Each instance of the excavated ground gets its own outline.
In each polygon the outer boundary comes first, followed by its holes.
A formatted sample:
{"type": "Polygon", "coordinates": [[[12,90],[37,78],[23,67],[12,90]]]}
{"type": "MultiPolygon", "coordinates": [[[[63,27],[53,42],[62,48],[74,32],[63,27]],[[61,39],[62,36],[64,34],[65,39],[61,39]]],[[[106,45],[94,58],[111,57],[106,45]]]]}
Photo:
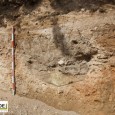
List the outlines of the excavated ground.
{"type": "Polygon", "coordinates": [[[92,12],[91,6],[87,8],[84,5],[84,8],[77,10],[76,9],[68,9],[69,6],[62,9],[63,5],[67,3],[63,1],[60,6],[59,2],[55,8],[56,3],[45,0],[42,2],[38,4],[40,5],[34,7],[34,9],[30,7],[29,10],[23,6],[14,11],[11,9],[13,13],[11,15],[10,13],[6,14],[7,10],[3,12],[1,16],[0,41],[1,42],[0,47],[0,86],[2,90],[7,91],[11,91],[11,61],[12,63],[11,54],[11,28],[13,24],[16,29],[16,53],[15,51],[16,59],[16,77],[17,95],[30,98],[35,99],[41,100],[49,105],[57,108],[63,110],[74,111],[82,115],[115,115],[115,6],[110,4],[106,4],[99,6],[99,8],[96,7],[95,12],[92,12]]]}

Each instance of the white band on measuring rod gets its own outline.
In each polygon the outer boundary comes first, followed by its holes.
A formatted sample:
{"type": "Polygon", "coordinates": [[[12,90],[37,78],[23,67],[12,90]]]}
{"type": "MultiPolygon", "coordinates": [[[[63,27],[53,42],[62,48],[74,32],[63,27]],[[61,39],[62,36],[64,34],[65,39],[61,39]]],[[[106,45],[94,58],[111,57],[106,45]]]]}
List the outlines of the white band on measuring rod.
{"type": "Polygon", "coordinates": [[[13,75],[12,78],[12,83],[15,83],[15,80],[13,75]]]}
{"type": "Polygon", "coordinates": [[[14,54],[14,48],[12,48],[12,57],[14,54]]]}
{"type": "Polygon", "coordinates": [[[14,41],[14,33],[12,33],[12,41],[14,41]]]}
{"type": "Polygon", "coordinates": [[[15,68],[14,62],[12,62],[12,71],[14,71],[14,66],[15,68]]]}
{"type": "Polygon", "coordinates": [[[12,95],[15,95],[15,90],[12,89],[12,95]]]}

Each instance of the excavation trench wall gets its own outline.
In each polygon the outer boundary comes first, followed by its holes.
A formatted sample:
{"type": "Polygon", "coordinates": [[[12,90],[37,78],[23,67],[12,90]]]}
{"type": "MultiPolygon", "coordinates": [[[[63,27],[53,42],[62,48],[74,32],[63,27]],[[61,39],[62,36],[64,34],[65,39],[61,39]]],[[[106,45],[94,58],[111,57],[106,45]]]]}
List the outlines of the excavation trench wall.
{"type": "Polygon", "coordinates": [[[71,110],[76,111],[82,114],[92,115],[98,114],[100,111],[107,114],[114,115],[115,107],[114,109],[115,104],[114,100],[115,94],[115,78],[114,80],[115,72],[115,42],[114,38],[115,34],[115,24],[114,17],[115,19],[114,5],[110,7],[110,5],[104,10],[108,11],[104,13],[97,11],[92,14],[89,9],[85,10],[75,11],[73,10],[65,13],[56,8],[52,7],[50,2],[45,1],[40,5],[30,12],[26,11],[24,6],[20,7],[17,12],[13,14],[15,18],[1,17],[2,21],[0,31],[0,89],[7,91],[11,91],[12,86],[11,83],[11,64],[12,60],[11,53],[11,29],[12,25],[15,25],[16,51],[15,50],[16,62],[15,70],[16,78],[16,90],[18,95],[24,96],[41,100],[50,105],[56,107],[60,109],[71,110]]]}

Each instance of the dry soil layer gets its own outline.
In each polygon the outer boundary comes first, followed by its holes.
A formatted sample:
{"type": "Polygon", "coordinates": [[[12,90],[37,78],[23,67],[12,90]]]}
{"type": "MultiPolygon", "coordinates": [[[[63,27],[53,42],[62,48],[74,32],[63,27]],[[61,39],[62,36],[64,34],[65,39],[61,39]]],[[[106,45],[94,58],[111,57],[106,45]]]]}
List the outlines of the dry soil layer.
{"type": "MultiPolygon", "coordinates": [[[[44,101],[46,103],[57,108],[62,109],[75,111],[83,115],[96,115],[100,114],[109,115],[114,115],[115,111],[115,46],[115,11],[114,6],[108,5],[105,6],[106,12],[98,12],[92,13],[88,10],[83,9],[79,12],[73,10],[68,13],[62,13],[56,11],[50,6],[49,2],[45,1],[39,6],[29,12],[25,12],[25,7],[20,7],[19,11],[19,16],[16,21],[12,21],[5,17],[3,21],[6,27],[0,27],[0,36],[1,34],[0,43],[0,86],[3,91],[8,91],[12,88],[11,83],[11,26],[15,24],[16,32],[16,78],[17,94],[23,96],[44,101]]],[[[14,17],[18,15],[18,14],[14,14],[14,17]]]]}

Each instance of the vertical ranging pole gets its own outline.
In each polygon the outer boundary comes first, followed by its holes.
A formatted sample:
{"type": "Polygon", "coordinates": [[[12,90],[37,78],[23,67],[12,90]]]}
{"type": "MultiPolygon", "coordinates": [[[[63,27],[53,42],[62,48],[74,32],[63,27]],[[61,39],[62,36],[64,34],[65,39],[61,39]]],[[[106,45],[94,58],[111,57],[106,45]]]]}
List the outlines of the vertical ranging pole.
{"type": "Polygon", "coordinates": [[[14,96],[16,92],[15,89],[16,91],[15,78],[15,30],[13,26],[12,29],[12,93],[14,96]]]}

